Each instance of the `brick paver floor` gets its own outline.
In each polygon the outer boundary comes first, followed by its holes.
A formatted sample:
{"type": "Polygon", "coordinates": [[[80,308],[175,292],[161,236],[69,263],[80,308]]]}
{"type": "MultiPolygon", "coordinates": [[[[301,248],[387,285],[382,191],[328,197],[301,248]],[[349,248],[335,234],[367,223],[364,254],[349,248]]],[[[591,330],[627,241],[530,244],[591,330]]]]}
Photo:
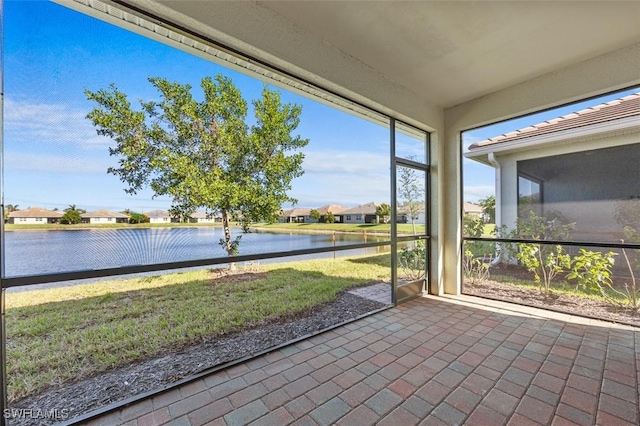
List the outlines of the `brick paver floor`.
{"type": "Polygon", "coordinates": [[[288,425],[452,425],[635,425],[639,424],[640,329],[463,296],[454,298],[423,297],[270,353],[90,421],[90,425],[288,425]]]}

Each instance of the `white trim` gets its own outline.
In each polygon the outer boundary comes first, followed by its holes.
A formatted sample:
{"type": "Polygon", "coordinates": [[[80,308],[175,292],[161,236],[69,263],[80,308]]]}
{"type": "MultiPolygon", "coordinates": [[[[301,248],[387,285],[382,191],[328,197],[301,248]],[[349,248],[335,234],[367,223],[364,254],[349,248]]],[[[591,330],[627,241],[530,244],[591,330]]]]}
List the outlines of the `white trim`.
{"type": "Polygon", "coordinates": [[[554,143],[563,142],[567,142],[571,140],[596,135],[600,138],[607,136],[607,133],[625,131],[629,133],[636,131],[640,131],[640,117],[636,116],[611,121],[567,130],[541,135],[518,139],[510,142],[497,142],[484,147],[476,148],[464,154],[465,158],[474,159],[494,153],[515,152],[530,149],[534,147],[539,148],[554,143]]]}

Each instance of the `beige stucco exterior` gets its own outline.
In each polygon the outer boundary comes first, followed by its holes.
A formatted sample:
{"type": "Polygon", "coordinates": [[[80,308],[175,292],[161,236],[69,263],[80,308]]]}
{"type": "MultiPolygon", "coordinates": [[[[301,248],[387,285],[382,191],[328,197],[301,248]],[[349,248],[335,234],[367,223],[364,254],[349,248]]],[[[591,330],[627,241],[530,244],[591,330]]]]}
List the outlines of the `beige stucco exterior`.
{"type": "MultiPolygon", "coordinates": [[[[515,225],[517,216],[518,194],[518,162],[528,160],[601,149],[634,144],[640,144],[640,130],[635,132],[604,134],[587,138],[573,138],[540,148],[503,155],[496,155],[495,159],[500,164],[499,175],[501,186],[500,200],[501,212],[501,222],[497,226],[504,225],[511,228],[515,225]]],[[[551,200],[544,200],[545,210],[557,210],[564,214],[570,222],[577,222],[578,229],[597,229],[601,232],[613,235],[618,230],[613,219],[614,213],[612,203],[602,200],[582,201],[578,204],[570,202],[559,202],[551,200]]],[[[627,169],[628,176],[637,173],[637,169],[627,169]]],[[[622,200],[637,194],[630,193],[621,196],[622,200]]],[[[630,187],[624,182],[618,182],[617,187],[630,187]]],[[[588,169],[583,172],[589,174],[588,169]]],[[[607,179],[613,179],[610,175],[607,179]]]]}

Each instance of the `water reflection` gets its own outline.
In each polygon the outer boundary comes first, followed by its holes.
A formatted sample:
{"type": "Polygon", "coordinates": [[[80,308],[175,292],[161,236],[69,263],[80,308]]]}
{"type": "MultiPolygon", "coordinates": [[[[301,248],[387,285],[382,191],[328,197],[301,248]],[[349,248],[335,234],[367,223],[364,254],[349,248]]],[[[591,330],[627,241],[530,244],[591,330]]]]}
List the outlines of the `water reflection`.
{"type": "MultiPolygon", "coordinates": [[[[222,228],[204,227],[149,227],[143,228],[48,231],[32,230],[9,232],[5,233],[5,273],[6,277],[65,272],[92,269],[99,269],[210,258],[226,257],[226,253],[218,243],[223,236],[222,228]]],[[[260,232],[252,232],[241,236],[240,255],[246,255],[344,245],[388,240],[388,237],[346,233],[317,233],[311,234],[260,232]]],[[[390,250],[388,246],[362,249],[355,253],[349,249],[349,255],[382,253],[390,250]]],[[[335,253],[322,253],[313,256],[318,258],[333,257],[335,253]]],[[[233,236],[240,234],[240,230],[233,230],[233,236]]]]}

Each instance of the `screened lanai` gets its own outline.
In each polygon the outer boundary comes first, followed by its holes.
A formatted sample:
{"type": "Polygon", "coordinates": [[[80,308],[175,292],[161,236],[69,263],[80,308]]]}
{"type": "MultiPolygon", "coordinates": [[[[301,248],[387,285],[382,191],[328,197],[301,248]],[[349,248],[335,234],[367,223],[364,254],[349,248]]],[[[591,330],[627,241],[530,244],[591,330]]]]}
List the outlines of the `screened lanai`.
{"type": "MultiPolygon", "coordinates": [[[[361,141],[339,115],[316,126],[338,141],[339,149],[323,156],[310,149],[307,153],[319,173],[338,163],[352,181],[321,180],[332,189],[361,188],[343,204],[388,204],[387,232],[379,239],[367,233],[362,241],[323,240],[322,247],[290,249],[278,244],[250,254],[190,256],[167,262],[152,256],[159,245],[190,241],[182,234],[172,238],[164,229],[150,227],[160,237],[157,246],[135,237],[127,240],[129,252],[121,250],[117,262],[79,267],[79,258],[97,259],[102,246],[94,245],[65,264],[65,269],[7,273],[5,255],[19,252],[4,242],[19,232],[2,227],[3,355],[3,424],[36,424],[46,416],[49,423],[128,424],[525,424],[585,424],[638,423],[639,329],[461,295],[463,250],[462,132],[479,127],[640,85],[640,4],[633,2],[389,2],[338,2],[126,0],[60,0],[52,4],[184,53],[184,59],[174,61],[142,49],[137,56],[179,76],[189,74],[191,58],[222,66],[269,85],[358,119],[361,141]],[[256,279],[279,275],[281,282],[302,282],[329,277],[352,292],[352,280],[361,279],[359,297],[384,300],[370,311],[222,363],[206,367],[130,397],[101,404],[69,418],[65,406],[47,407],[40,398],[17,407],[7,393],[8,384],[26,394],[38,381],[15,384],[13,370],[7,370],[7,353],[14,365],[29,365],[29,353],[10,354],[5,343],[19,334],[6,323],[27,316],[20,305],[4,306],[11,289],[83,280],[108,280],[138,274],[166,274],[193,268],[213,268],[230,263],[246,266],[256,279]],[[379,256],[368,260],[348,259],[344,270],[308,263],[304,280],[287,266],[269,266],[269,262],[320,255],[335,260],[353,249],[379,256]],[[419,186],[419,196],[405,195],[402,182],[408,174],[419,186]],[[414,225],[397,221],[411,203],[417,203],[414,225]],[[419,274],[405,274],[407,258],[419,274]]],[[[13,40],[5,34],[11,60],[2,64],[11,84],[3,93],[5,128],[39,117],[32,110],[52,111],[49,104],[33,102],[26,108],[27,92],[14,91],[12,84],[39,72],[12,75],[32,40],[23,32],[13,40]]],[[[81,173],[92,164],[51,145],[18,157],[14,148],[25,145],[11,133],[4,133],[3,209],[17,203],[7,198],[20,175],[34,171],[7,160],[45,168],[38,154],[59,154],[51,165],[77,164],[81,173]]],[[[148,294],[155,278],[135,275],[143,289],[117,296],[118,290],[97,294],[88,306],[69,298],[78,311],[116,309],[148,294]]],[[[69,58],[117,53],[131,48],[118,35],[101,39],[102,52],[51,44],[69,58]]],[[[62,97],[61,76],[73,75],[73,68],[51,68],[44,76],[49,85],[39,92],[62,97]]],[[[109,66],[125,71],[129,63],[106,60],[87,84],[104,81],[109,66]]],[[[47,386],[73,382],[87,361],[79,355],[81,368],[67,370],[65,378],[49,377],[47,386]]],[[[136,353],[136,342],[121,335],[100,356],[108,361],[119,342],[127,342],[136,353]]],[[[64,114],[47,114],[49,128],[64,133],[64,114]]],[[[340,198],[309,198],[307,207],[341,204],[340,198]]],[[[180,283],[170,283],[158,298],[169,299],[181,293],[180,283]]],[[[201,311],[194,310],[165,326],[168,333],[201,311]]],[[[135,210],[146,211],[168,207],[136,200],[135,210]]],[[[89,180],[80,180],[85,192],[99,199],[89,180]]],[[[68,116],[80,122],[87,113],[68,108],[68,116]]],[[[25,196],[17,198],[24,209],[38,200],[25,196]]],[[[41,320],[39,340],[53,334],[41,320]]],[[[60,209],[73,202],[66,199],[48,203],[60,209]]],[[[82,27],[87,34],[101,27],[91,22],[82,27]]],[[[152,316],[131,310],[130,318],[152,316]]],[[[250,286],[240,298],[261,290],[250,286]]],[[[135,95],[141,85],[131,84],[128,90],[135,95]]],[[[4,2],[4,19],[12,6],[4,2]]],[[[47,307],[67,301],[53,300],[47,307]]]]}

